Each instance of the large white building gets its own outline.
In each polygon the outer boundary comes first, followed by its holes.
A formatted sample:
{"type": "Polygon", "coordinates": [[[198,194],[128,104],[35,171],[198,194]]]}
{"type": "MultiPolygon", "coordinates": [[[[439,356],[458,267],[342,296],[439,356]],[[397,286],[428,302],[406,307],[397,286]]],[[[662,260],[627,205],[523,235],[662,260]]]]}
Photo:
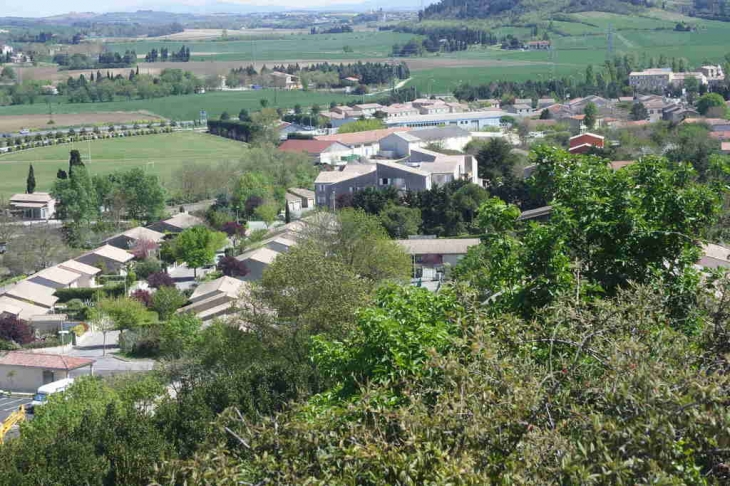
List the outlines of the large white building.
{"type": "Polygon", "coordinates": [[[629,75],[629,85],[639,91],[645,91],[652,92],[663,91],[670,87],[677,88],[682,88],[688,78],[695,78],[700,85],[716,84],[724,80],[724,73],[720,66],[707,65],[701,67],[697,72],[673,72],[671,68],[655,68],[632,72],[629,75]]]}

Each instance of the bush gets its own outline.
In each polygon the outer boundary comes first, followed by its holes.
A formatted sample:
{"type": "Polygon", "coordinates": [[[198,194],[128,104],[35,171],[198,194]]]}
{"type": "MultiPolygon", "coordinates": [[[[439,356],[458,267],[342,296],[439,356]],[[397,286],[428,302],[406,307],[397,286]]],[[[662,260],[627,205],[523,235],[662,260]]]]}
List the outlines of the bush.
{"type": "Polygon", "coordinates": [[[85,320],[89,319],[89,314],[90,310],[88,306],[84,304],[83,300],[77,299],[72,299],[66,303],[66,307],[65,312],[71,320],[85,320]]]}
{"type": "MultiPolygon", "coordinates": [[[[62,343],[59,337],[53,336],[48,336],[40,340],[36,341],[23,345],[21,349],[39,349],[44,348],[61,346],[62,343]]],[[[68,344],[72,341],[70,337],[69,338],[65,338],[63,344],[68,344]]]]}
{"type": "Polygon", "coordinates": [[[139,279],[147,279],[151,274],[159,272],[162,270],[162,266],[159,260],[154,259],[150,258],[139,262],[134,266],[135,273],[139,279]]]}
{"type": "Polygon", "coordinates": [[[32,342],[34,338],[33,332],[30,326],[26,322],[14,317],[5,317],[0,320],[0,339],[11,341],[21,345],[24,345],[32,342]]]}
{"type": "Polygon", "coordinates": [[[187,299],[175,287],[163,286],[158,289],[152,296],[151,309],[157,312],[160,320],[167,320],[181,307],[186,303],[187,299]]]}
{"type": "Polygon", "coordinates": [[[152,300],[152,296],[150,292],[142,289],[138,289],[131,293],[130,297],[144,304],[148,308],[150,307],[152,300]]]}
{"type": "Polygon", "coordinates": [[[88,330],[84,324],[83,323],[72,327],[71,330],[74,334],[78,337],[82,336],[88,330]]]}
{"type": "Polygon", "coordinates": [[[156,289],[167,286],[168,287],[174,287],[175,283],[171,276],[167,273],[163,271],[159,271],[152,274],[147,278],[147,281],[150,286],[156,289]]]}
{"type": "Polygon", "coordinates": [[[16,342],[6,340],[4,339],[0,339],[0,351],[8,351],[20,349],[20,346],[15,343],[16,342]]]}
{"type": "Polygon", "coordinates": [[[122,353],[139,357],[153,357],[158,355],[160,350],[160,339],[158,331],[155,327],[146,327],[133,330],[127,330],[119,334],[119,346],[122,353]]]}

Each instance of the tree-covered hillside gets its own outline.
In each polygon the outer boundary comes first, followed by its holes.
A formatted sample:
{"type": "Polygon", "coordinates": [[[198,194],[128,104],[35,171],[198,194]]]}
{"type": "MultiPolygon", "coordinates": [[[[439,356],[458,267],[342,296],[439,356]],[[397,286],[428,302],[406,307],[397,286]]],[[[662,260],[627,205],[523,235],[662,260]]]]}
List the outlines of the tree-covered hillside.
{"type": "Polygon", "coordinates": [[[649,0],[550,0],[546,1],[526,0],[441,0],[440,2],[432,4],[424,10],[422,18],[431,19],[437,19],[456,18],[461,19],[484,18],[502,15],[519,15],[540,12],[547,14],[582,11],[603,11],[628,14],[636,11],[642,7],[650,7],[655,5],[649,0]]]}

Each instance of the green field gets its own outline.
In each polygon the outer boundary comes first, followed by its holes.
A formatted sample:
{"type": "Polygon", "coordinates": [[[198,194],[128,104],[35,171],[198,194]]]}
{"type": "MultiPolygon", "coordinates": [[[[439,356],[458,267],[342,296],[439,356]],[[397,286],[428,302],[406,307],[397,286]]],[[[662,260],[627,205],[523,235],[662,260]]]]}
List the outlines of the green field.
{"type": "MultiPolygon", "coordinates": [[[[145,110],[173,120],[187,121],[198,119],[200,110],[206,110],[209,118],[218,117],[223,111],[227,111],[232,115],[237,115],[242,107],[251,111],[260,110],[260,99],[268,99],[270,107],[290,108],[297,104],[304,106],[318,104],[323,107],[328,107],[331,101],[342,102],[362,98],[335,93],[294,91],[268,90],[246,91],[213,92],[204,94],[175,96],[145,100],[120,101],[99,103],[56,103],[52,105],[53,113],[83,113],[145,110]]],[[[48,114],[48,106],[44,103],[38,102],[32,105],[17,105],[0,107],[0,115],[48,114]]]]}
{"type": "Polygon", "coordinates": [[[58,169],[67,169],[70,149],[77,149],[81,152],[83,160],[92,174],[107,174],[119,170],[140,167],[159,177],[163,183],[169,183],[175,171],[186,163],[201,162],[212,164],[223,161],[238,161],[245,148],[244,144],[232,140],[205,134],[191,132],[178,132],[176,133],[144,136],[86,142],[34,149],[21,152],[0,155],[0,196],[6,200],[14,193],[24,192],[29,164],[33,164],[38,191],[46,191],[51,188],[58,169]],[[89,163],[89,152],[92,158],[89,163]]]}
{"type": "MultiPolygon", "coordinates": [[[[387,57],[396,43],[405,43],[416,35],[391,32],[355,32],[341,34],[295,35],[283,36],[279,39],[252,40],[238,41],[154,41],[144,40],[133,42],[107,43],[106,47],[110,50],[122,53],[127,50],[135,50],[138,55],[147,53],[154,48],[159,49],[164,47],[171,51],[178,51],[183,45],[190,49],[192,60],[250,61],[328,59],[378,58],[387,57]],[[350,46],[353,52],[344,52],[344,46],[350,46]]],[[[184,62],[180,66],[184,68],[184,62]]]]}

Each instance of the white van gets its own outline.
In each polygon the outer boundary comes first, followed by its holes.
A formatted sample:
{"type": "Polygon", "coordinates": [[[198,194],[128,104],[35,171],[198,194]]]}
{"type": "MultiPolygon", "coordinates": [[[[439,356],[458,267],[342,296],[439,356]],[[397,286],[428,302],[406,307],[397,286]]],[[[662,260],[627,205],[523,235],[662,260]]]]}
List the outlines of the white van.
{"type": "Polygon", "coordinates": [[[33,407],[43,405],[48,401],[48,396],[56,393],[60,393],[64,391],[73,384],[74,380],[73,378],[68,378],[49,383],[39,387],[28,408],[32,411],[33,407]]]}

